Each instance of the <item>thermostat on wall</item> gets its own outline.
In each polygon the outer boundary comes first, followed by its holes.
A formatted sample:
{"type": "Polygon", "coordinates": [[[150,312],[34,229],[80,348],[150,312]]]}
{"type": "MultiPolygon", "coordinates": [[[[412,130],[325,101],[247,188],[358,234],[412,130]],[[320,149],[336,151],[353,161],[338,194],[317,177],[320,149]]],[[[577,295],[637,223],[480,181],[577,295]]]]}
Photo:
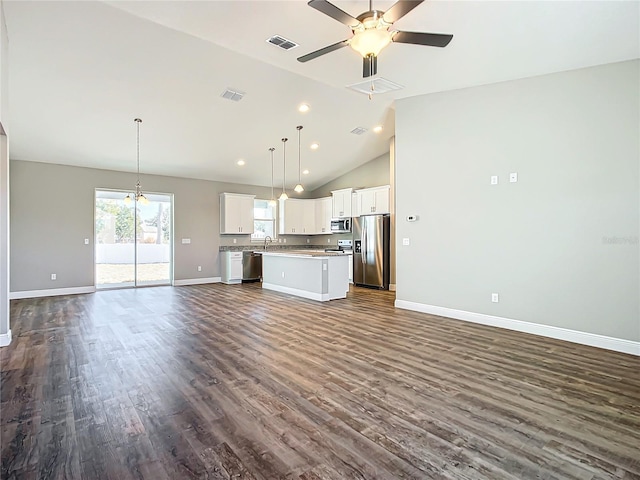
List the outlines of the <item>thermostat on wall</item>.
{"type": "Polygon", "coordinates": [[[416,215],[408,215],[406,218],[407,221],[410,222],[414,222],[418,220],[418,216],[416,215]]]}

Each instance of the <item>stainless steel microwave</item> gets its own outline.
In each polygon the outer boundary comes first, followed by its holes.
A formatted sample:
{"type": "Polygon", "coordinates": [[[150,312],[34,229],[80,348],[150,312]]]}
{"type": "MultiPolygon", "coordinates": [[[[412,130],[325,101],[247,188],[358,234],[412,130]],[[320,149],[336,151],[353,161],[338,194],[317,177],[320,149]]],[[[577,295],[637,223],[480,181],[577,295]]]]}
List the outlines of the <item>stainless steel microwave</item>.
{"type": "Polygon", "coordinates": [[[331,233],[351,233],[351,218],[341,218],[339,219],[331,219],[331,233]]]}

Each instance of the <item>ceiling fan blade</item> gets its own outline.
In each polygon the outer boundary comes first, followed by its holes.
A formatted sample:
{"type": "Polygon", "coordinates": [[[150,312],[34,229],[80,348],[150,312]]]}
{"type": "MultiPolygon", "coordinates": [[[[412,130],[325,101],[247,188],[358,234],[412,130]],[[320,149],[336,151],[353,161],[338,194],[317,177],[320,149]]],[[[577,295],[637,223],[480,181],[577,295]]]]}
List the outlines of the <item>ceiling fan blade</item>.
{"type": "Polygon", "coordinates": [[[309,0],[308,5],[317,10],[348,26],[352,28],[360,24],[360,21],[345,12],[336,6],[326,0],[309,0]]]}
{"type": "Polygon", "coordinates": [[[446,34],[441,34],[417,32],[411,32],[397,31],[391,40],[396,43],[403,43],[439,47],[446,47],[452,39],[454,35],[446,34]]]}
{"type": "Polygon", "coordinates": [[[425,0],[399,0],[383,14],[383,19],[388,23],[393,23],[400,19],[424,1],[425,0]]]}
{"type": "Polygon", "coordinates": [[[348,39],[325,47],[310,53],[297,58],[298,61],[303,63],[309,61],[318,57],[336,50],[348,45],[351,41],[348,39]]]}

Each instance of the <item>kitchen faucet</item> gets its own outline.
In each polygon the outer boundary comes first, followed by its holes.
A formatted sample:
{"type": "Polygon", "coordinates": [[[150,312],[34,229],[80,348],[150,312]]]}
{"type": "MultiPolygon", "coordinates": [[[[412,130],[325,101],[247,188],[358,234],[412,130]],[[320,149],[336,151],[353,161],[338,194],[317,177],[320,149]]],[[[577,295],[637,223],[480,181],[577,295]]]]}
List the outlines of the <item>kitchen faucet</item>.
{"type": "Polygon", "coordinates": [[[267,247],[268,243],[267,242],[271,243],[273,241],[271,237],[269,236],[265,236],[263,250],[267,251],[267,247]]]}

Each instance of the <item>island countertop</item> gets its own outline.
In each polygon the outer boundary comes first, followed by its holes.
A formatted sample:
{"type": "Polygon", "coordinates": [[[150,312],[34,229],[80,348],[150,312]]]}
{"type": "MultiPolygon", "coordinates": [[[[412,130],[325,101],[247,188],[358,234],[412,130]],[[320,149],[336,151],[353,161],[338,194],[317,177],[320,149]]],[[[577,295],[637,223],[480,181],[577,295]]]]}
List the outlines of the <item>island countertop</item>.
{"type": "Polygon", "coordinates": [[[298,256],[321,258],[331,257],[338,256],[344,256],[348,254],[340,252],[332,252],[303,250],[269,251],[262,251],[255,251],[264,255],[291,256],[300,257],[298,256]]]}

